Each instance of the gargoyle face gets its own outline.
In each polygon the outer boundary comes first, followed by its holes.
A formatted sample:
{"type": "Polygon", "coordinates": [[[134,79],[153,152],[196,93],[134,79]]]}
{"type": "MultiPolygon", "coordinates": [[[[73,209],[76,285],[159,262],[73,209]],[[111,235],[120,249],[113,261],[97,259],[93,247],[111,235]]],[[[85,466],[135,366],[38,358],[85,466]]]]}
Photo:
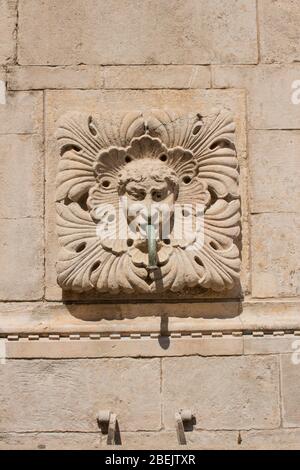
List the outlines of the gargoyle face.
{"type": "Polygon", "coordinates": [[[119,174],[118,190],[126,205],[128,222],[134,230],[144,237],[145,235],[145,228],[148,223],[152,223],[157,229],[157,236],[166,238],[171,230],[171,225],[174,213],[174,207],[178,194],[178,178],[175,172],[162,161],[145,158],[143,159],[130,162],[119,174]]]}

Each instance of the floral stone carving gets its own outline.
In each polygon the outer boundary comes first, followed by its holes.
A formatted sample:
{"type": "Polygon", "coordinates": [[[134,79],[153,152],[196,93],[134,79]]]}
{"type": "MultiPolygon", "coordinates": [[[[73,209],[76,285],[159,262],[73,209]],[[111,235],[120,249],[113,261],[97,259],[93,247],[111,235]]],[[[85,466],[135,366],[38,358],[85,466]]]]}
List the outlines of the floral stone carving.
{"type": "Polygon", "coordinates": [[[204,117],[197,113],[184,116],[164,110],[154,110],[148,113],[133,112],[118,116],[96,120],[80,113],[72,113],[63,117],[58,129],[57,137],[61,155],[57,175],[57,230],[61,247],[57,264],[58,282],[63,289],[81,292],[94,289],[100,292],[119,293],[153,293],[167,291],[177,292],[197,286],[218,291],[231,288],[239,275],[240,263],[240,253],[236,243],[240,230],[240,205],[238,195],[238,165],[234,142],[235,126],[229,113],[223,111],[204,117]],[[155,269],[149,265],[149,233],[146,228],[155,226],[154,245],[156,261],[155,269]],[[149,221],[153,215],[156,225],[149,221]]]}

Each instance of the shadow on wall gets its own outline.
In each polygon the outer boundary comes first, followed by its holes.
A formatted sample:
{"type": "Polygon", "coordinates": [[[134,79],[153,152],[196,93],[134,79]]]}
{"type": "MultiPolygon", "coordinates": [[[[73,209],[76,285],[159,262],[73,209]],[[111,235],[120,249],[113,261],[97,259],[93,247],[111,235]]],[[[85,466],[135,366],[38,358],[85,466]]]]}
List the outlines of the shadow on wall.
{"type": "Polygon", "coordinates": [[[242,312],[242,299],[207,299],[205,300],[199,299],[191,301],[161,301],[125,303],[124,302],[112,303],[65,303],[65,307],[72,316],[83,321],[96,322],[102,320],[116,320],[133,319],[139,317],[160,317],[162,324],[166,324],[169,317],[188,318],[188,317],[197,318],[218,319],[233,318],[239,316],[242,312]]]}

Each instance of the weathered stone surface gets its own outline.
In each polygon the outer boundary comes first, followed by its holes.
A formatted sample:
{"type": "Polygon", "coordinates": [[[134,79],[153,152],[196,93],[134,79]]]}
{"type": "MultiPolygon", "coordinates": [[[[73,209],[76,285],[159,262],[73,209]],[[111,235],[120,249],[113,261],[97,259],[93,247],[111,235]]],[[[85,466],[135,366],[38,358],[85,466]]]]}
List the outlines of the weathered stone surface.
{"type": "Polygon", "coordinates": [[[230,355],[241,355],[243,352],[243,337],[232,337],[229,335],[226,337],[215,337],[208,336],[200,338],[187,337],[175,338],[164,336],[153,338],[148,337],[147,339],[141,338],[136,339],[128,337],[120,339],[100,338],[99,339],[81,338],[80,341],[73,341],[68,338],[63,338],[56,340],[40,339],[34,342],[27,339],[16,341],[8,341],[6,344],[6,358],[74,358],[121,357],[149,357],[184,356],[197,355],[201,356],[230,355]]]}
{"type": "Polygon", "coordinates": [[[277,354],[282,353],[293,352],[293,348],[292,346],[295,340],[300,339],[296,336],[292,334],[280,335],[279,336],[267,334],[262,337],[257,337],[250,335],[245,335],[243,338],[244,350],[244,354],[277,354]]]}
{"type": "MultiPolygon", "coordinates": [[[[238,433],[233,431],[232,432],[220,431],[200,431],[186,432],[185,435],[187,442],[186,446],[179,445],[175,429],[172,431],[166,431],[147,433],[143,432],[135,433],[125,433],[121,436],[122,442],[122,448],[135,450],[136,449],[181,449],[179,450],[188,449],[209,450],[218,449],[232,449],[237,447],[237,443],[238,433]]],[[[117,449],[117,445],[113,448],[117,449]]]]}
{"type": "Polygon", "coordinates": [[[180,65],[174,65],[166,66],[162,65],[150,66],[108,66],[82,65],[80,66],[58,66],[54,67],[40,66],[10,66],[8,69],[8,90],[15,90],[67,89],[97,89],[101,88],[112,89],[158,89],[171,88],[175,89],[204,88],[210,88],[210,68],[206,66],[180,65]]]}
{"type": "Polygon", "coordinates": [[[300,42],[299,29],[300,15],[299,2],[296,0],[258,0],[258,11],[260,38],[260,54],[262,62],[270,63],[277,62],[295,62],[300,60],[300,42]]]}
{"type": "Polygon", "coordinates": [[[243,329],[247,331],[269,331],[273,333],[275,331],[282,331],[286,330],[291,331],[299,331],[299,313],[300,304],[298,299],[293,300],[283,299],[270,299],[264,300],[253,300],[245,302],[242,305],[241,315],[239,317],[243,329]]]}
{"type": "Polygon", "coordinates": [[[53,0],[49,2],[37,2],[33,0],[23,0],[19,5],[19,63],[28,65],[101,64],[159,64],[256,63],[257,58],[256,11],[255,0],[213,0],[208,2],[204,0],[172,0],[166,3],[159,0],[147,0],[143,2],[132,0],[121,2],[114,0],[109,2],[94,0],[53,0]]]}
{"type": "Polygon", "coordinates": [[[0,222],[0,264],[2,267],[0,277],[0,300],[36,300],[42,298],[44,289],[43,280],[44,271],[43,240],[43,223],[41,219],[35,218],[25,218],[21,219],[2,219],[0,222]]]}
{"type": "Polygon", "coordinates": [[[100,432],[98,433],[90,433],[82,432],[84,433],[73,432],[53,433],[55,432],[47,433],[43,432],[41,433],[0,433],[0,450],[79,450],[96,450],[105,448],[105,442],[103,437],[100,432]]]}
{"type": "Polygon", "coordinates": [[[83,360],[38,361],[40,360],[22,361],[7,360],[5,365],[0,365],[2,379],[0,385],[1,421],[0,426],[1,432],[20,431],[81,431],[86,432],[99,430],[96,418],[99,410],[110,410],[117,413],[121,431],[146,430],[158,430],[160,426],[160,367],[158,359],[137,360],[126,358],[110,360],[105,359],[83,360]]]}
{"type": "Polygon", "coordinates": [[[11,63],[15,60],[16,52],[16,33],[17,11],[17,0],[0,0],[0,9],[1,13],[0,22],[0,64],[7,64],[11,63]]]}
{"type": "Polygon", "coordinates": [[[0,296],[1,300],[36,300],[42,297],[43,293],[43,264],[44,260],[43,253],[43,224],[41,219],[27,218],[22,219],[0,219],[0,238],[1,242],[0,259],[0,264],[2,267],[0,277],[0,296]]]}
{"type": "MultiPolygon", "coordinates": [[[[192,334],[192,339],[201,339],[201,332],[208,347],[211,339],[212,347],[208,349],[213,352],[218,344],[224,355],[227,340],[232,334],[235,338],[244,330],[248,335],[250,331],[265,331],[266,335],[286,330],[295,332],[295,337],[299,329],[299,313],[300,305],[299,301],[269,299],[268,301],[248,301],[243,303],[226,301],[181,303],[102,303],[64,304],[60,302],[8,302],[2,303],[0,313],[1,317],[0,333],[10,335],[21,331],[23,336],[29,334],[55,334],[60,333],[64,336],[71,334],[89,335],[96,332],[105,337],[117,333],[128,338],[132,334],[141,334],[143,340],[153,333],[156,340],[160,336],[182,333],[182,339],[190,339],[185,336],[192,334]],[[218,335],[220,331],[224,333],[223,338],[218,335]],[[215,337],[208,336],[211,332],[215,337]]],[[[239,354],[239,342],[235,342],[236,348],[234,354],[239,354]]],[[[178,336],[172,337],[179,342],[178,336]]],[[[227,351],[232,351],[231,346],[227,351]]]]}
{"type": "Polygon", "coordinates": [[[300,338],[293,343],[293,354],[285,354],[280,357],[281,373],[281,389],[282,399],[283,421],[283,427],[298,427],[300,423],[300,396],[299,392],[300,388],[300,362],[299,364],[300,356],[300,338]]]}
{"type": "MultiPolygon", "coordinates": [[[[57,173],[58,151],[54,136],[58,119],[68,111],[81,111],[97,115],[99,113],[107,116],[112,108],[117,111],[146,110],[153,108],[166,108],[179,109],[183,112],[192,112],[196,109],[201,111],[203,115],[211,114],[214,107],[221,107],[232,111],[236,126],[237,153],[242,166],[245,149],[244,93],[239,91],[232,92],[228,91],[191,90],[129,91],[97,91],[69,91],[53,91],[47,92],[46,99],[47,123],[47,161],[46,165],[47,181],[46,193],[47,209],[47,248],[48,252],[46,257],[47,269],[47,298],[53,300],[62,299],[62,293],[56,282],[55,260],[57,255],[58,245],[55,233],[55,226],[54,203],[55,198],[54,189],[54,181],[57,173]]],[[[240,296],[240,289],[238,285],[235,291],[228,291],[227,296],[231,297],[240,296]]],[[[242,195],[245,189],[245,181],[242,176],[240,184],[242,195]]],[[[68,299],[76,299],[76,293],[68,294],[68,299]]],[[[247,243],[245,240],[244,249],[244,255],[247,250],[247,243]]],[[[86,294],[87,298],[91,298],[91,294],[86,294]]],[[[243,259],[247,258],[246,254],[243,259]]]]}
{"type": "Polygon", "coordinates": [[[71,66],[67,67],[63,66],[54,67],[40,66],[9,66],[8,71],[7,78],[9,90],[30,90],[53,89],[95,89],[102,88],[104,84],[104,68],[100,66],[71,66]]]}
{"type": "Polygon", "coordinates": [[[300,291],[300,249],[299,245],[300,229],[300,214],[293,213],[259,214],[252,216],[252,280],[252,293],[254,297],[286,297],[299,295],[300,291]]]}
{"type": "Polygon", "coordinates": [[[279,396],[279,370],[277,358],[273,356],[216,358],[166,358],[162,360],[164,412],[164,422],[167,430],[174,426],[174,413],[180,409],[191,409],[196,417],[196,428],[200,429],[237,430],[254,428],[259,429],[277,428],[280,423],[279,396]]]}
{"type": "MultiPolygon", "coordinates": [[[[0,449],[3,450],[94,450],[98,449],[116,450],[131,449],[129,450],[144,449],[148,450],[151,449],[183,449],[178,443],[175,431],[147,432],[122,432],[122,429],[118,438],[120,444],[113,446],[108,446],[106,442],[106,437],[97,433],[6,433],[0,434],[0,449]]],[[[232,449],[237,447],[237,432],[233,432],[195,431],[197,432],[186,432],[187,444],[184,449],[199,449],[203,450],[216,449],[232,449]]]]}
{"type": "Polygon", "coordinates": [[[274,430],[265,430],[241,431],[241,443],[239,447],[240,449],[259,450],[299,450],[300,444],[300,429],[294,429],[290,430],[286,429],[278,429],[274,430]]]}
{"type": "Polygon", "coordinates": [[[300,167],[299,163],[300,131],[250,131],[249,136],[249,159],[251,179],[250,190],[250,196],[251,212],[281,212],[300,211],[300,167]]]}
{"type": "Polygon", "coordinates": [[[36,133],[41,133],[43,121],[43,101],[42,92],[6,92],[6,105],[0,105],[0,134],[36,133]]]}
{"type": "Polygon", "coordinates": [[[167,66],[161,65],[155,66],[113,66],[104,68],[104,87],[107,89],[121,88],[119,89],[151,89],[178,88],[182,89],[197,88],[210,88],[210,68],[206,66],[178,65],[171,65],[167,66]]]}
{"type": "Polygon", "coordinates": [[[7,77],[6,67],[4,66],[0,66],[0,80],[6,82],[6,75],[7,77]]]}
{"type": "Polygon", "coordinates": [[[295,89],[292,88],[293,83],[299,79],[300,73],[300,64],[293,65],[278,65],[236,66],[217,66],[213,67],[212,76],[213,86],[217,88],[237,88],[248,89],[248,99],[249,121],[250,128],[257,129],[300,129],[300,104],[294,104],[292,100],[295,89]]]}
{"type": "MultiPolygon", "coordinates": [[[[98,450],[119,450],[153,449],[158,450],[177,449],[182,451],[183,447],[179,445],[175,431],[162,431],[160,432],[120,432],[120,444],[115,446],[107,446],[106,437],[98,433],[65,432],[61,433],[0,433],[0,450],[98,450]]],[[[300,441],[300,429],[278,429],[274,430],[259,430],[236,432],[238,431],[200,431],[186,432],[187,445],[183,449],[211,450],[298,450],[300,441]]]]}
{"type": "Polygon", "coordinates": [[[0,218],[8,218],[41,217],[43,214],[43,164],[42,143],[40,137],[36,135],[0,135],[0,157],[1,161],[0,172],[0,218]]]}

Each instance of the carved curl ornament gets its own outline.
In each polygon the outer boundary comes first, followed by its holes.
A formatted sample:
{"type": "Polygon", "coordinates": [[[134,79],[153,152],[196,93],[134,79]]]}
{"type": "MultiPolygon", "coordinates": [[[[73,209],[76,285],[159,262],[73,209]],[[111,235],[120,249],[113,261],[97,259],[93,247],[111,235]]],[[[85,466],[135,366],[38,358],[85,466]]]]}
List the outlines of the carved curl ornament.
{"type": "Polygon", "coordinates": [[[57,229],[61,248],[57,264],[58,282],[63,289],[82,292],[94,289],[100,292],[119,293],[153,293],[167,291],[177,292],[198,286],[219,291],[232,287],[239,274],[240,254],[235,242],[240,230],[240,205],[238,197],[238,165],[234,142],[235,125],[226,111],[204,117],[198,114],[183,116],[164,110],[154,110],[148,113],[133,112],[107,119],[102,117],[97,123],[92,117],[77,113],[72,113],[62,118],[57,135],[61,155],[57,175],[57,229]],[[140,211],[145,224],[136,221],[134,209],[140,204],[151,212],[152,208],[164,204],[165,212],[156,213],[157,220],[155,236],[157,268],[152,270],[149,266],[149,247],[145,233],[146,218],[140,211]],[[175,218],[179,211],[183,220],[187,215],[191,223],[178,237],[175,218]],[[162,230],[168,226],[167,236],[162,230]]]}

